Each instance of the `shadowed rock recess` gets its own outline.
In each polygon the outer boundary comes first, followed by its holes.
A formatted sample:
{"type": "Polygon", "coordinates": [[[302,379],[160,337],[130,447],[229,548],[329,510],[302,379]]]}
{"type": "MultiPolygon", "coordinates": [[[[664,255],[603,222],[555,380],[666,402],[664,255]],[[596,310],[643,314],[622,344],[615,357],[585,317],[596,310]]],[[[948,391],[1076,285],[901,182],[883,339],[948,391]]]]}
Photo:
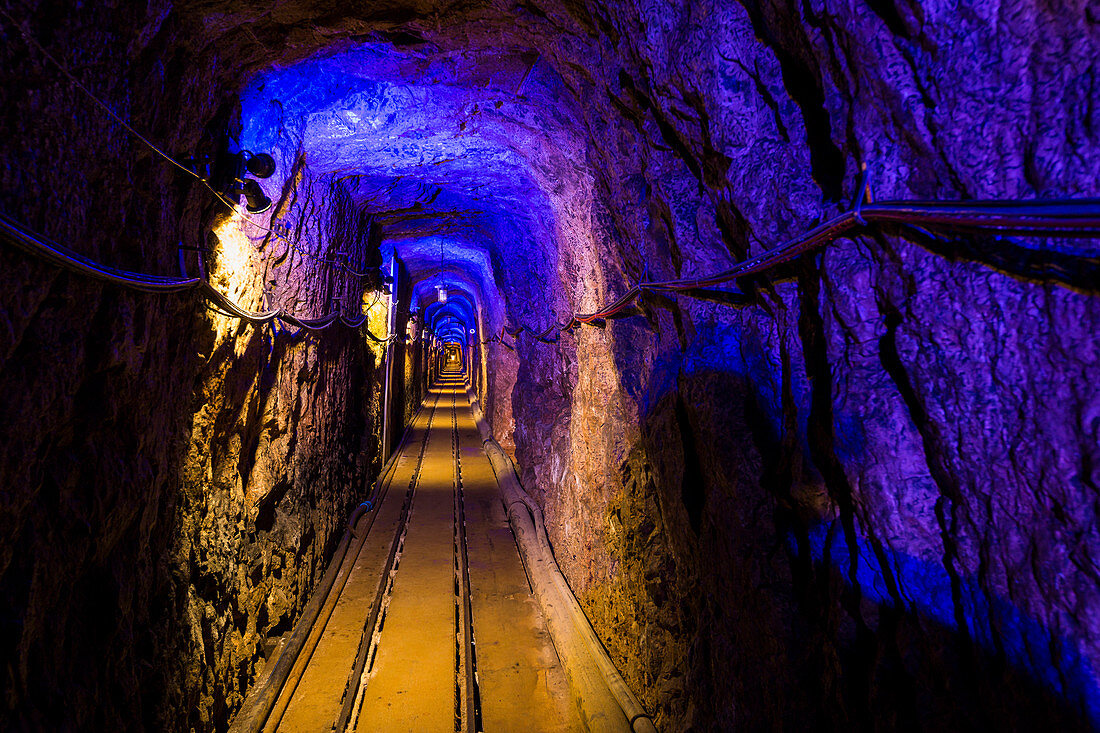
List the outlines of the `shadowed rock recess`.
{"type": "Polygon", "coordinates": [[[366,324],[308,333],[286,325],[249,326],[192,294],[150,295],[99,283],[0,246],[0,729],[224,731],[279,640],[295,624],[347,524],[423,396],[425,325],[482,340],[472,379],[492,429],[544,513],[557,561],[622,675],[662,730],[1073,730],[1100,727],[1100,302],[1097,242],[870,227],[762,276],[741,280],[738,304],[649,294],[621,317],[546,338],[493,336],[523,323],[536,332],[612,301],[637,282],[717,273],[849,207],[865,166],[876,200],[1100,198],[1100,4],[1028,1],[530,0],[72,3],[29,0],[0,13],[0,212],[86,256],[115,267],[165,276],[204,269],[213,287],[254,312],[276,307],[298,316],[367,314],[366,324]],[[82,92],[28,38],[36,41],[111,109],[178,160],[227,141],[276,158],[276,174],[259,182],[275,206],[248,219],[130,135],[82,92]],[[391,425],[383,427],[386,348],[369,338],[395,328],[391,425]],[[397,306],[368,279],[331,262],[391,273],[397,306]],[[451,293],[446,312],[433,305],[441,280],[451,293]]]}

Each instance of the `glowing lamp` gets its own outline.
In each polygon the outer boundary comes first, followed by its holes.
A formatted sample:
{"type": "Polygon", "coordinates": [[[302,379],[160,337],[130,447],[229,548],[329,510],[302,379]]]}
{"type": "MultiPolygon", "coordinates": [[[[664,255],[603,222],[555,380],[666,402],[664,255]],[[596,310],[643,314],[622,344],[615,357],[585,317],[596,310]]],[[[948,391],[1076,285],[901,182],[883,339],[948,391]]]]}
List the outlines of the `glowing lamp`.
{"type": "Polygon", "coordinates": [[[438,286],[438,299],[440,303],[446,303],[447,301],[448,293],[446,287],[442,286],[438,286]]]}

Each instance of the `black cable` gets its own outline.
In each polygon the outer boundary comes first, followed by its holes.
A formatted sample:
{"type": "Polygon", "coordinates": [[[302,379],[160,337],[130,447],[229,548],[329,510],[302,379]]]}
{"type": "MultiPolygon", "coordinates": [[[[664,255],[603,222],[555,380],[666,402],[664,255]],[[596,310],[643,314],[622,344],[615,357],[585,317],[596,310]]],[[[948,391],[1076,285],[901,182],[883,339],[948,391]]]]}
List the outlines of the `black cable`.
{"type": "MultiPolygon", "coordinates": [[[[37,234],[7,215],[0,213],[0,237],[24,252],[62,268],[91,278],[142,292],[163,293],[179,293],[197,289],[212,306],[222,314],[244,320],[254,325],[268,324],[278,319],[310,331],[321,331],[337,323],[355,329],[362,327],[368,318],[364,314],[352,319],[336,311],[317,318],[302,318],[291,315],[278,308],[264,312],[252,312],[238,305],[201,278],[185,278],[148,275],[105,266],[37,234]]],[[[379,338],[368,329],[364,329],[367,337],[378,343],[388,343],[396,337],[379,338]]]]}

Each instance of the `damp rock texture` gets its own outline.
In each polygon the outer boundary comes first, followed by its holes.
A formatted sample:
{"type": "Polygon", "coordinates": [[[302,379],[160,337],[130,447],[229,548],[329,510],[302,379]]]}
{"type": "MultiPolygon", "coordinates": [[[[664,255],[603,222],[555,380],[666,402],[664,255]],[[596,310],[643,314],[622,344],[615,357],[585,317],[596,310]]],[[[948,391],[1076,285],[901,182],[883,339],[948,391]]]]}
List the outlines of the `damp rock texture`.
{"type": "MultiPolygon", "coordinates": [[[[1094,498],[1100,483],[1097,243],[872,226],[752,281],[726,302],[648,296],[621,318],[556,335],[549,326],[612,301],[636,282],[715,273],[801,233],[851,205],[865,171],[875,200],[1027,199],[1100,196],[1100,12],[1094,2],[773,2],[559,0],[377,3],[354,9],[296,0],[280,4],[205,1],[130,10],[86,7],[49,26],[50,5],[28,9],[32,31],[125,117],[176,151],[198,146],[206,127],[239,123],[242,145],[276,152],[280,174],[262,185],[276,205],[261,222],[290,225],[303,251],[211,209],[200,188],[157,162],[103,116],[70,113],[81,99],[5,17],[3,210],[83,252],[135,270],[174,272],[178,240],[209,248],[210,281],[257,311],[275,304],[312,315],[360,297],[350,281],[312,260],[345,251],[398,257],[410,279],[397,332],[415,310],[420,328],[458,328],[478,344],[478,389],[495,432],[544,510],[558,561],[624,676],[663,730],[1088,728],[1100,725],[1100,535],[1094,498]],[[453,305],[434,305],[438,285],[451,288],[453,305]]],[[[353,494],[377,456],[380,352],[363,333],[307,339],[240,326],[185,296],[131,296],[51,269],[4,249],[1,379],[12,399],[4,417],[1,645],[8,717],[27,727],[70,714],[73,723],[223,729],[255,671],[263,644],[287,627],[316,576],[353,494]],[[47,690],[72,691],[70,711],[45,705],[47,690]]],[[[394,373],[417,374],[423,341],[401,355],[394,373]]]]}
{"type": "MultiPolygon", "coordinates": [[[[0,527],[0,675],[0,726],[6,730],[223,730],[270,648],[293,624],[343,530],[343,523],[378,468],[379,350],[357,329],[336,329],[320,340],[290,328],[253,327],[208,309],[196,294],[138,294],[65,273],[2,246],[4,287],[0,310],[0,381],[8,395],[0,415],[0,527]]],[[[292,139],[274,148],[280,172],[268,182],[278,215],[292,226],[310,259],[227,213],[204,189],[145,149],[76,90],[6,16],[1,22],[4,41],[2,211],[57,242],[109,265],[146,273],[175,275],[182,261],[195,275],[201,248],[211,285],[252,311],[281,306],[297,316],[361,312],[359,279],[315,262],[339,249],[362,260],[369,226],[340,206],[344,189],[309,172],[292,139]]],[[[209,56],[186,48],[193,38],[167,6],[133,10],[88,7],[76,12],[44,3],[19,10],[29,32],[113,110],[177,157],[207,145],[204,129],[236,125],[233,91],[209,56]]]]}
{"type": "MultiPolygon", "coordinates": [[[[1072,729],[1096,724],[1096,606],[1094,493],[1097,483],[1096,292],[1077,277],[1095,267],[1095,244],[978,237],[932,239],[915,232],[879,231],[844,241],[789,268],[779,282],[741,283],[751,297],[744,308],[652,300],[641,318],[622,321],[577,349],[580,378],[572,395],[572,473],[555,480],[553,447],[530,473],[556,511],[561,556],[625,668],[667,725],[848,728],[1032,726],[1053,719],[1072,729]],[[608,374],[618,377],[618,406],[608,409],[608,374]],[[608,564],[587,562],[589,545],[608,552],[608,564]]],[[[639,151],[635,165],[606,180],[620,213],[607,234],[625,243],[623,261],[641,257],[656,278],[707,272],[804,231],[851,196],[865,164],[877,199],[1025,198],[1096,195],[1095,64],[1098,28],[1083,5],[1059,17],[1025,3],[986,7],[806,5],[799,15],[779,4],[694,4],[637,15],[609,8],[602,24],[622,66],[604,78],[610,109],[635,121],[637,135],[598,151],[601,172],[639,151]]]]}

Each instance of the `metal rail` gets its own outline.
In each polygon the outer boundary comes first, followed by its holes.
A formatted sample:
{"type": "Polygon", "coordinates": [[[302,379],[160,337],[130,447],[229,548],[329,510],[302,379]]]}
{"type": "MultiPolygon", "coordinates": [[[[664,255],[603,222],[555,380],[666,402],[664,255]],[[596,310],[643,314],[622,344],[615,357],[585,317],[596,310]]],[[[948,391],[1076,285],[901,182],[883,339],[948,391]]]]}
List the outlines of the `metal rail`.
{"type": "MultiPolygon", "coordinates": [[[[465,530],[465,518],[461,478],[461,455],[459,450],[457,426],[457,393],[452,391],[450,413],[450,432],[453,469],[454,537],[455,637],[454,643],[455,665],[455,730],[459,733],[477,733],[481,731],[480,698],[476,669],[476,653],[472,622],[472,607],[465,530]]],[[[364,628],[364,633],[344,693],[340,714],[331,728],[335,731],[351,731],[357,726],[360,709],[378,647],[397,572],[397,561],[402,551],[416,489],[421,479],[424,458],[430,434],[436,429],[438,406],[443,392],[438,392],[436,397],[416,466],[413,471],[408,494],[385,567],[364,628]]],[[[265,730],[273,728],[269,723],[265,730]]]]}
{"type": "MultiPolygon", "coordinates": [[[[359,702],[369,673],[368,660],[372,661],[377,650],[377,644],[393,584],[396,563],[403,546],[416,489],[419,484],[426,450],[436,417],[440,394],[436,394],[415,467],[412,473],[405,501],[387,560],[380,578],[378,588],[364,627],[364,635],[359,647],[345,690],[340,713],[331,729],[342,732],[354,728],[359,702]]],[[[393,457],[396,462],[399,452],[395,451],[393,457]]]]}
{"type": "MultiPolygon", "coordinates": [[[[273,663],[272,672],[267,675],[263,685],[258,686],[248,697],[230,726],[230,733],[255,733],[276,728],[320,639],[320,631],[327,624],[350,573],[343,573],[349,554],[356,558],[361,550],[376,515],[371,513],[367,526],[360,532],[354,523],[349,526],[318,588],[304,610],[289,639],[273,663]],[[350,546],[354,539],[355,545],[353,556],[350,546]],[[342,580],[339,589],[334,589],[338,580],[342,580]]],[[[431,426],[439,401],[438,394],[429,415],[429,425],[421,442],[416,472],[407,491],[400,526],[405,524],[413,490],[426,449],[431,426]]],[[[396,453],[380,475],[377,489],[371,494],[376,506],[385,498],[389,488],[389,480],[398,463],[396,453]]],[[[386,569],[392,566],[393,554],[392,550],[386,569]]],[[[352,516],[356,518],[362,514],[358,507],[352,516]]],[[[368,629],[373,629],[373,617],[368,623],[368,629]]]]}
{"type": "Polygon", "coordinates": [[[546,530],[541,508],[524,490],[509,458],[496,442],[476,398],[470,393],[470,403],[484,447],[500,486],[507,515],[534,594],[546,620],[559,657],[570,680],[571,689],[589,728],[612,731],[631,731],[635,733],[656,733],[652,720],[617,669],[583,611],[558,566],[546,530]]]}
{"type": "Polygon", "coordinates": [[[454,468],[454,556],[456,619],[456,731],[460,733],[476,733],[482,730],[479,685],[477,675],[476,646],[473,631],[473,620],[464,501],[457,421],[457,391],[452,391],[451,429],[452,449],[454,468]]]}

